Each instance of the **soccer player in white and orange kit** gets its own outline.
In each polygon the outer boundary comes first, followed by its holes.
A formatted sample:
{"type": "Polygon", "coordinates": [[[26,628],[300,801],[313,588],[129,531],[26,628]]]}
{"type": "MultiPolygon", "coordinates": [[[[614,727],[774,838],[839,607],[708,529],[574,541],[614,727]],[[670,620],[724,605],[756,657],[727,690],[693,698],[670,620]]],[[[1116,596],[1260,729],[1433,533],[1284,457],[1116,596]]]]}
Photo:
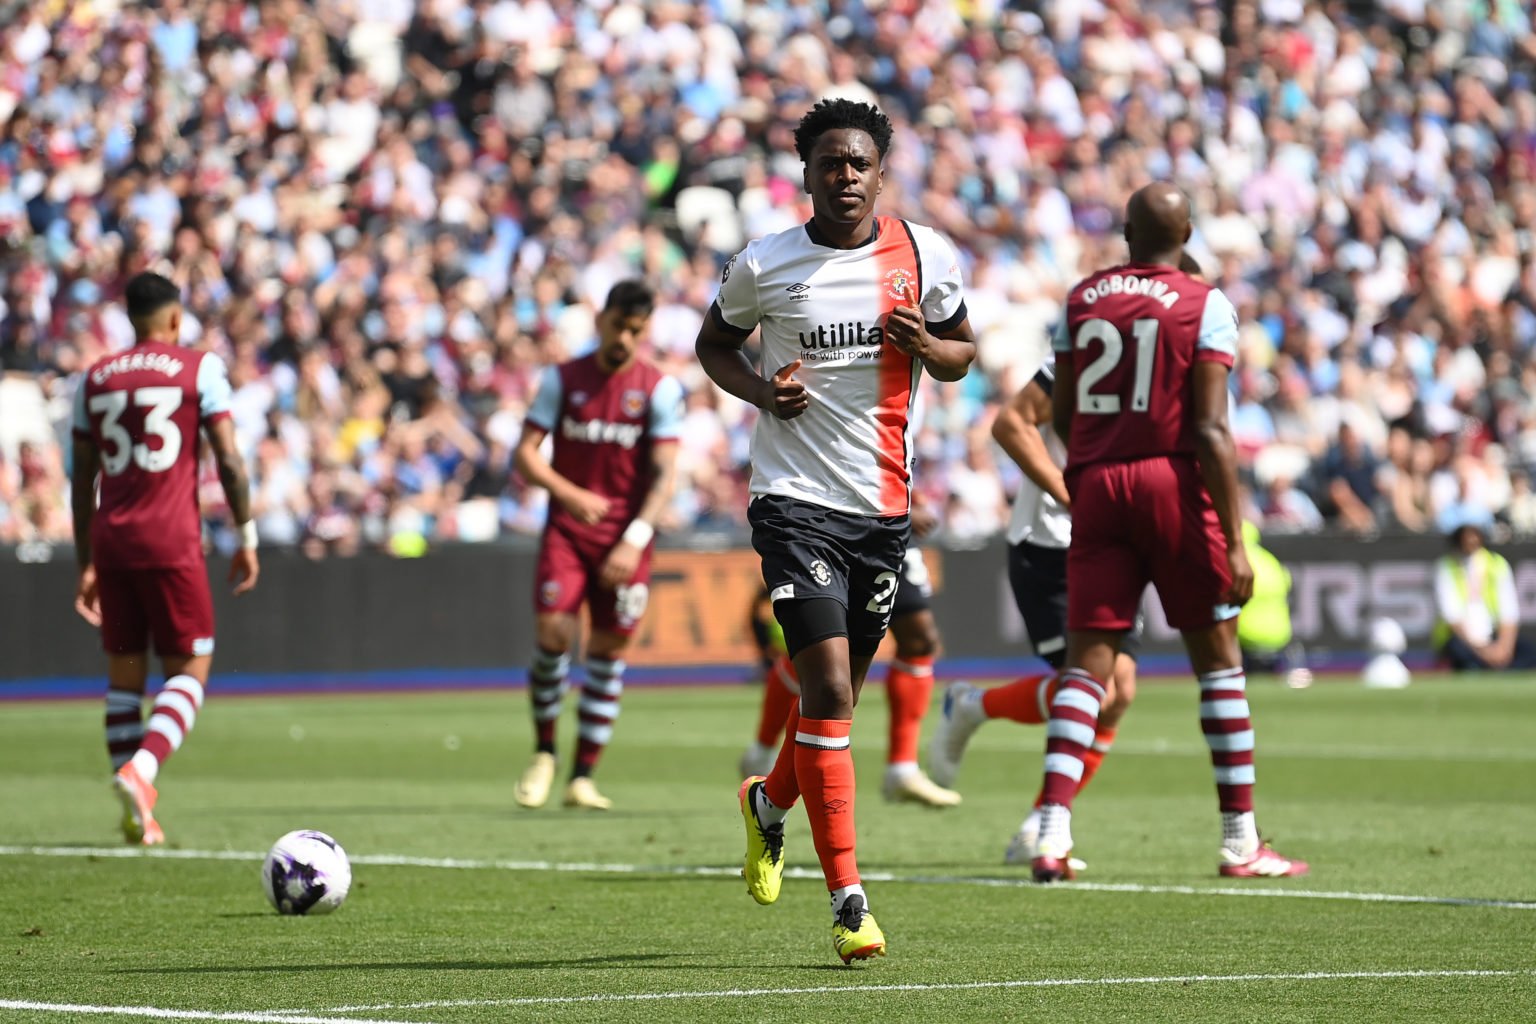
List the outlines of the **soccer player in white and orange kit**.
{"type": "Polygon", "coordinates": [[[854,768],[848,739],[856,699],[889,620],[910,535],[911,475],[910,414],[922,369],[942,381],[962,378],[976,350],[964,303],[958,259],[949,243],[929,228],[875,214],[892,125],[873,105],[837,99],[820,102],[803,118],[794,134],[814,212],[808,224],[752,242],[730,262],[695,346],[703,369],[718,386],[762,410],[753,440],[749,516],[767,587],[803,690],[786,726],[785,744],[769,776],[747,778],[738,794],[749,840],[744,869],[750,894],[763,905],[777,900],[782,878],[783,819],[802,794],[832,903],[834,949],[845,962],[884,954],[886,942],[870,911],[854,855],[854,768]],[[741,345],[760,327],[764,376],[747,360],[741,345]]]}

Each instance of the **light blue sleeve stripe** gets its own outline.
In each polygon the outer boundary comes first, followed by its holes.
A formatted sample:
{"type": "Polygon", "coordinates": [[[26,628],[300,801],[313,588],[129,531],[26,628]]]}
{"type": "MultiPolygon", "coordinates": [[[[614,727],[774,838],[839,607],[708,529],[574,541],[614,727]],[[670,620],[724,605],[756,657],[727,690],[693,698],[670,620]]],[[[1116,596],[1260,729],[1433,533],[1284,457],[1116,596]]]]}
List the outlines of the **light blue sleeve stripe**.
{"type": "Polygon", "coordinates": [[[1052,350],[1059,353],[1071,351],[1071,345],[1067,333],[1067,324],[1065,310],[1063,315],[1052,330],[1051,341],[1052,350]]]}
{"type": "Polygon", "coordinates": [[[651,393],[649,430],[653,439],[677,439],[681,435],[684,418],[684,393],[681,383],[671,375],[660,379],[651,393]]]}
{"type": "Polygon", "coordinates": [[[547,432],[552,432],[556,424],[562,399],[562,385],[558,366],[551,365],[545,368],[541,376],[537,393],[529,409],[526,417],[527,421],[547,432]]]}
{"type": "Polygon", "coordinates": [[[1238,335],[1238,317],[1235,308],[1227,297],[1218,289],[1212,289],[1208,294],[1199,332],[1197,348],[1219,352],[1235,360],[1238,335]]]}
{"type": "Polygon", "coordinates": [[[232,392],[224,362],[219,356],[209,353],[204,356],[198,368],[196,385],[198,390],[201,418],[206,421],[217,414],[230,412],[232,392]]]}

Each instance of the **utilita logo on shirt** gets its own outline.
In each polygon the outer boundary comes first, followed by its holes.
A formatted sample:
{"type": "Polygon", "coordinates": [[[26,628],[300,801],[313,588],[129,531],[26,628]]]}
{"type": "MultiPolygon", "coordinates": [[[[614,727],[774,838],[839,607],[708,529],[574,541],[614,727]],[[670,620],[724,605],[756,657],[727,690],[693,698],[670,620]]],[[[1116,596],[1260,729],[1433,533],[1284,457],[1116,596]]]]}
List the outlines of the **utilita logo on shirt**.
{"type": "Polygon", "coordinates": [[[567,440],[591,443],[615,443],[626,449],[632,449],[638,442],[643,434],[645,427],[640,424],[613,423],[599,420],[579,421],[566,416],[562,421],[561,428],[562,436],[567,440]]]}
{"type": "Polygon", "coordinates": [[[803,350],[830,349],[882,345],[885,331],[879,326],[867,326],[861,322],[848,322],[829,325],[819,325],[812,330],[799,332],[799,339],[803,350]]]}

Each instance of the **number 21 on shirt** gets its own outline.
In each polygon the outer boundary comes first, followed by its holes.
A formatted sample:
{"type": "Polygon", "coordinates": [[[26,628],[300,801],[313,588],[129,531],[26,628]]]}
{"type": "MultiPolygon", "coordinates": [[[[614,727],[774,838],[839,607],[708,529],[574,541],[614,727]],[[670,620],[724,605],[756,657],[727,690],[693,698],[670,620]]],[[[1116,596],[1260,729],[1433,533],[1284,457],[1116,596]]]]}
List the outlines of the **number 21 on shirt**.
{"type": "MultiPolygon", "coordinates": [[[[1081,351],[1096,341],[1103,345],[1102,353],[1077,376],[1077,409],[1079,413],[1106,415],[1119,414],[1122,410],[1121,395],[1096,393],[1092,389],[1113,371],[1126,355],[1124,340],[1118,328],[1109,320],[1094,318],[1081,323],[1074,339],[1074,348],[1081,351]]],[[[1148,412],[1160,323],[1156,318],[1142,318],[1133,321],[1132,334],[1135,343],[1133,388],[1131,393],[1130,412],[1148,412]]]]}

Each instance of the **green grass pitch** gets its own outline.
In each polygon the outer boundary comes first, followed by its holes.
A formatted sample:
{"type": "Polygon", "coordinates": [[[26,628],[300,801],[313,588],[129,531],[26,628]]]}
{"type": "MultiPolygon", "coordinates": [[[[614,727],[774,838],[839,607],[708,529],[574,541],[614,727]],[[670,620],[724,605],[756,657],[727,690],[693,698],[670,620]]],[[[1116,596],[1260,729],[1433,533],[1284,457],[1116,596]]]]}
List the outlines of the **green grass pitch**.
{"type": "MultiPolygon", "coordinates": [[[[1250,685],[1259,738],[1259,824],[1284,852],[1313,861],[1310,878],[1246,883],[1217,879],[1215,798],[1190,683],[1147,683],[1099,777],[1079,801],[1074,829],[1089,886],[1031,887],[1000,856],[1038,784],[1042,730],[992,722],[978,734],[960,780],[965,805],[945,812],[884,804],[879,794],[886,717],[880,685],[870,684],[855,732],[861,857],[873,909],[891,941],[889,958],[845,969],[832,955],[826,893],[814,878],[789,879],[777,906],[756,907],[732,872],[741,850],[734,764],[756,717],[753,687],[632,689],[598,780],[617,808],[608,814],[515,808],[509,791],[529,752],[523,693],[221,699],[216,682],[195,734],[162,775],[160,811],[172,857],[120,857],[96,702],[6,705],[0,757],[0,1022],[161,1019],[337,1022],[816,1021],[1529,1021],[1536,1017],[1536,681],[1422,679],[1406,691],[1380,692],[1337,681],[1294,692],[1260,679],[1250,685]],[[333,833],[355,859],[350,901],[332,917],[283,919],[268,909],[247,851],[264,851],[280,834],[303,826],[333,833]]],[[[790,816],[790,866],[816,869],[805,818],[790,816]]]]}

